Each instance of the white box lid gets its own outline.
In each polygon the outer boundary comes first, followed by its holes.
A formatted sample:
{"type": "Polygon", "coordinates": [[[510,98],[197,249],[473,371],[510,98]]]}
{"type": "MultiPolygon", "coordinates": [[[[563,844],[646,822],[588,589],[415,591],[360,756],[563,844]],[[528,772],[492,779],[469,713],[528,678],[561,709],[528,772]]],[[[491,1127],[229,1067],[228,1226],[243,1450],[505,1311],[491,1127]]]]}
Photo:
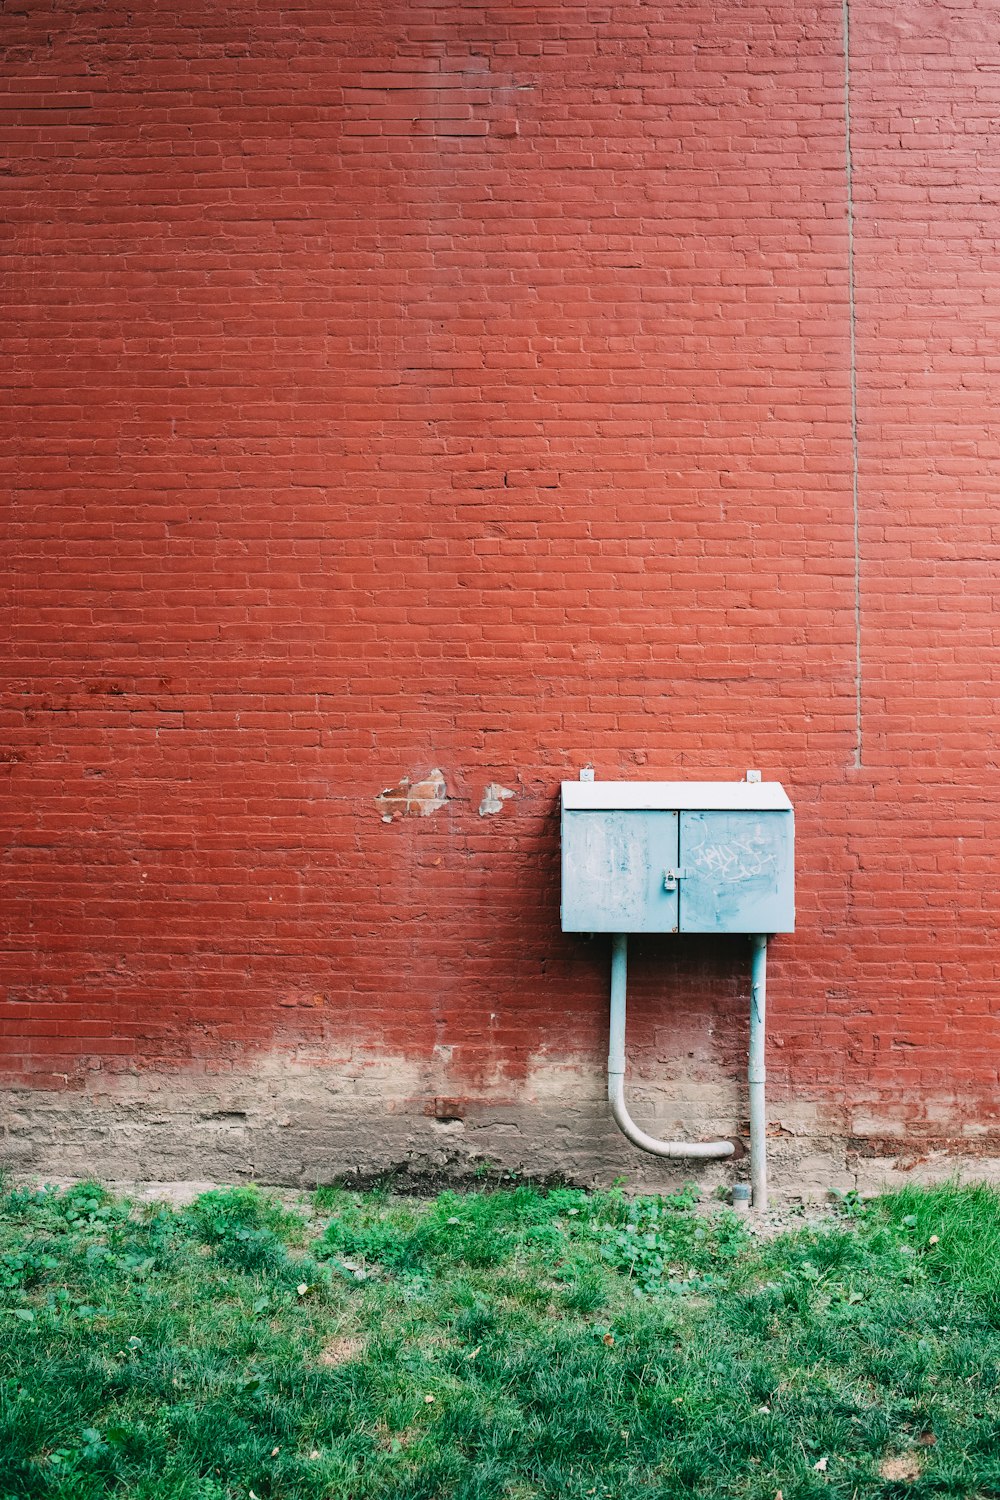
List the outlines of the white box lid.
{"type": "Polygon", "coordinates": [[[728,782],[596,781],[591,782],[565,781],[561,783],[562,807],[567,810],[740,810],[755,811],[776,810],[791,811],[792,805],[780,782],[728,782]]]}

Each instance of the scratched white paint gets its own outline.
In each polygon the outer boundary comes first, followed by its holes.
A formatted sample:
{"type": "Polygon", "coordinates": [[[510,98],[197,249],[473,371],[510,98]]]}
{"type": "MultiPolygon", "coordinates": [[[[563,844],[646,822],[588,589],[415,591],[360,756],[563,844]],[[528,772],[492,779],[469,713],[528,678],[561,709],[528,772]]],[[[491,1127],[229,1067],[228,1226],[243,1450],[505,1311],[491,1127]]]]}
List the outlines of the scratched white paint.
{"type": "Polygon", "coordinates": [[[778,866],[778,857],[773,847],[741,838],[725,843],[705,843],[693,850],[690,857],[694,864],[719,880],[730,883],[761,877],[775,871],[778,866]]]}

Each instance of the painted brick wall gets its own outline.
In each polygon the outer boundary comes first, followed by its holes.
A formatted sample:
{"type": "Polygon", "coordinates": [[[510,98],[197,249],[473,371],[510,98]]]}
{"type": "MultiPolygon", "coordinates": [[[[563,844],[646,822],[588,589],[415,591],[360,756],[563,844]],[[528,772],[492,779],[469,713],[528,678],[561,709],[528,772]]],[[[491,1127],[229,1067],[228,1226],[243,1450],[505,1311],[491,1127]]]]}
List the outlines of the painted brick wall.
{"type": "MultiPolygon", "coordinates": [[[[3,15],[2,147],[6,531],[3,755],[2,1150],[16,1164],[158,1176],[254,1172],[286,1180],[409,1161],[458,1167],[483,1157],[536,1170],[653,1172],[617,1137],[602,1108],[608,944],[559,933],[557,785],[591,761],[600,777],[731,778],[753,765],[785,783],[797,805],[799,932],[773,945],[768,1040],[774,1145],[785,1190],[967,1156],[1000,1158],[996,711],[1000,661],[995,605],[1000,206],[992,166],[1000,101],[1000,15],[992,1],[854,0],[830,0],[352,5],[21,0],[3,15]]],[[[647,941],[634,945],[632,1037],[637,1113],[663,1131],[744,1132],[746,943],[647,941]]]]}

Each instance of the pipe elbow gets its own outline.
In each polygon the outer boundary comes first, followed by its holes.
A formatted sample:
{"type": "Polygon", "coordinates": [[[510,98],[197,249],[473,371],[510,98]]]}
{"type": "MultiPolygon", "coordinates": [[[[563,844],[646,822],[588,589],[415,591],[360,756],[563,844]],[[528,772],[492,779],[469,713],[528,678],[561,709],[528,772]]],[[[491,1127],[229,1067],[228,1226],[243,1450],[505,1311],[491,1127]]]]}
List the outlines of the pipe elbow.
{"type": "Polygon", "coordinates": [[[709,1160],[722,1159],[733,1155],[735,1148],[731,1141],[698,1142],[670,1141],[658,1140],[640,1129],[631,1118],[624,1101],[624,1075],[611,1073],[609,1077],[608,1097],[613,1117],[619,1129],[634,1144],[648,1153],[665,1158],[709,1160]]]}

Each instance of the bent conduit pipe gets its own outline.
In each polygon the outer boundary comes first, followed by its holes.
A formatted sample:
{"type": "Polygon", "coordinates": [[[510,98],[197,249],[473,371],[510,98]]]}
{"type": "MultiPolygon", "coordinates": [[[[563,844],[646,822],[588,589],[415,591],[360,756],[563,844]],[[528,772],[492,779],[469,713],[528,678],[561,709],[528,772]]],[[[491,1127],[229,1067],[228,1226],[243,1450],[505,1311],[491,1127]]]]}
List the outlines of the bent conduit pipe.
{"type": "Polygon", "coordinates": [[[642,1131],[632,1120],[625,1105],[624,1092],[627,968],[627,935],[614,933],[612,940],[610,1043],[608,1065],[608,1097],[612,1113],[618,1127],[635,1145],[652,1154],[667,1158],[718,1159],[733,1155],[734,1147],[730,1141],[701,1142],[667,1141],[658,1140],[642,1131]]]}

